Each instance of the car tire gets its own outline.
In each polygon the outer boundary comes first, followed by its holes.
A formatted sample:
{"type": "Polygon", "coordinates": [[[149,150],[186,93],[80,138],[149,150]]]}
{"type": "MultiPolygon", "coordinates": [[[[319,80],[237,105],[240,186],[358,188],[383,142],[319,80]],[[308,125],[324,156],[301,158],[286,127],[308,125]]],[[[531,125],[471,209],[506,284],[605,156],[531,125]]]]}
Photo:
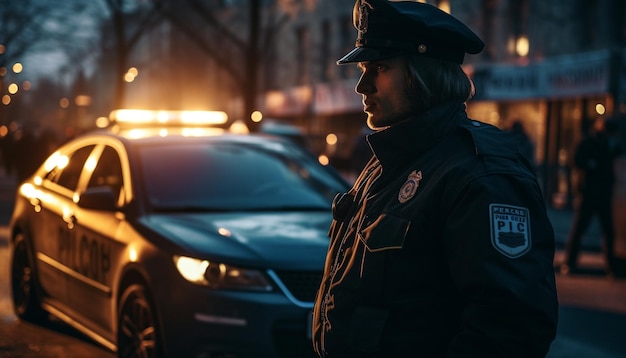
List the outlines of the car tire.
{"type": "Polygon", "coordinates": [[[29,248],[28,242],[25,235],[21,233],[15,237],[11,259],[11,295],[15,314],[21,319],[34,323],[40,324],[45,322],[47,318],[47,313],[42,309],[39,296],[39,290],[37,284],[37,277],[33,260],[29,248]]]}
{"type": "Polygon", "coordinates": [[[162,352],[160,338],[160,331],[158,328],[156,312],[145,287],[139,284],[134,284],[127,287],[121,297],[119,306],[118,319],[117,342],[117,352],[119,358],[141,357],[150,358],[162,358],[162,352]]]}

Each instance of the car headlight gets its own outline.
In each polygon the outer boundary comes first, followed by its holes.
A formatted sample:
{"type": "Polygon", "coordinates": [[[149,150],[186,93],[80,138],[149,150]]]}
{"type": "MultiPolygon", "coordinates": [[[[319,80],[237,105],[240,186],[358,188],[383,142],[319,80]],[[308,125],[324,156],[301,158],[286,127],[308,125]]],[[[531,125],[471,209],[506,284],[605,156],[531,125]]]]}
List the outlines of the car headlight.
{"type": "Polygon", "coordinates": [[[263,273],[257,270],[245,269],[222,263],[213,262],[182,256],[175,256],[174,260],[176,267],[181,275],[187,280],[192,283],[218,289],[225,289],[248,290],[268,292],[272,290],[272,286],[263,273]]]}

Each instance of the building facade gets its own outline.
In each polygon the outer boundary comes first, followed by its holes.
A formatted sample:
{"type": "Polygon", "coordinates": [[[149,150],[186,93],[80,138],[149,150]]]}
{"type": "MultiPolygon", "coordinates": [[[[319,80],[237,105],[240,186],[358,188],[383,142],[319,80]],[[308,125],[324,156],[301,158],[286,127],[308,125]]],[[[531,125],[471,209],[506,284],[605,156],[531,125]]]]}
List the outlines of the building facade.
{"type": "MultiPolygon", "coordinates": [[[[619,117],[623,128],[626,111],[626,2],[619,0],[570,0],[555,2],[535,0],[429,0],[427,2],[449,12],[472,28],[486,43],[485,51],[477,55],[466,56],[464,68],[476,85],[476,96],[467,103],[471,118],[509,129],[515,121],[522,123],[534,146],[534,163],[547,199],[554,207],[570,207],[573,201],[573,191],[578,179],[573,167],[573,150],[586,133],[589,123],[599,116],[608,118],[619,117]]],[[[353,91],[360,75],[355,65],[336,66],[335,61],[355,46],[356,30],[352,23],[353,0],[261,0],[260,39],[257,56],[258,82],[249,82],[256,87],[256,105],[266,120],[273,119],[297,127],[306,135],[312,153],[327,158],[342,171],[350,166],[352,147],[364,128],[365,119],[360,96],[353,91]]],[[[140,68],[137,80],[129,84],[128,105],[147,107],[157,104],[171,108],[206,108],[226,110],[232,120],[249,119],[249,113],[243,113],[241,93],[217,61],[166,22],[136,47],[133,62],[140,68]]],[[[222,22],[245,43],[250,21],[245,11],[251,1],[235,0],[211,2],[217,18],[229,20],[222,22]]],[[[221,53],[230,51],[221,37],[215,36],[209,40],[221,53]]],[[[231,61],[245,65],[245,54],[230,56],[231,61]]],[[[202,31],[201,36],[210,37],[210,33],[202,31]]]]}
{"type": "MultiPolygon", "coordinates": [[[[521,122],[534,145],[535,165],[548,201],[556,207],[571,206],[577,178],[572,166],[574,148],[585,134],[589,124],[598,116],[619,117],[626,115],[626,3],[616,0],[546,2],[541,0],[451,0],[428,2],[450,12],[474,30],[487,44],[482,54],[466,57],[465,69],[476,84],[476,95],[468,104],[468,112],[472,118],[507,129],[515,122],[521,122]]],[[[260,106],[266,116],[280,118],[301,127],[315,140],[314,151],[328,154],[340,168],[348,162],[355,136],[359,135],[365,118],[359,96],[353,91],[359,75],[355,66],[336,66],[333,62],[353,47],[357,32],[352,25],[353,0],[317,0],[315,6],[301,11],[283,32],[277,49],[280,60],[271,71],[278,80],[261,95],[260,106]],[[323,141],[330,132],[337,137],[336,145],[328,145],[323,141]]]]}

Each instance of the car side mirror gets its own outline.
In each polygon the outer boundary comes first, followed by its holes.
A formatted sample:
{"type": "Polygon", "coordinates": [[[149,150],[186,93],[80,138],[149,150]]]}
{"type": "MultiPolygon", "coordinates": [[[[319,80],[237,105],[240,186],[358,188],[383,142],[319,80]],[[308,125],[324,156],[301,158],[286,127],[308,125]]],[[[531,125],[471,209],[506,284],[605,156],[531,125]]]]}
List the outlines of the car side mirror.
{"type": "Polygon", "coordinates": [[[116,204],[117,200],[113,191],[110,187],[102,186],[98,187],[89,188],[82,192],[79,197],[78,206],[82,208],[95,210],[108,211],[114,211],[118,209],[116,204]]]}

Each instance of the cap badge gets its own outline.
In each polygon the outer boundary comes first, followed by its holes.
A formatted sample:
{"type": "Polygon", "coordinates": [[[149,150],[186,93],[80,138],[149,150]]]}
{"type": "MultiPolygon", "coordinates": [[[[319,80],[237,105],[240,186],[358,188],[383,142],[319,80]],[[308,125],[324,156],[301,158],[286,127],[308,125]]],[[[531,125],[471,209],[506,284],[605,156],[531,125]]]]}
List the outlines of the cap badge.
{"type": "Polygon", "coordinates": [[[426,45],[422,44],[421,43],[418,47],[418,52],[423,54],[424,53],[428,50],[427,49],[426,45]]]}
{"type": "Polygon", "coordinates": [[[359,6],[359,11],[358,34],[358,39],[362,38],[362,35],[366,33],[368,30],[368,22],[369,10],[373,8],[366,0],[362,0],[360,5],[359,6]]]}
{"type": "Polygon", "coordinates": [[[406,182],[403,185],[400,190],[398,197],[399,202],[403,204],[410,200],[414,196],[422,178],[422,171],[414,171],[409,174],[406,182]]]}

